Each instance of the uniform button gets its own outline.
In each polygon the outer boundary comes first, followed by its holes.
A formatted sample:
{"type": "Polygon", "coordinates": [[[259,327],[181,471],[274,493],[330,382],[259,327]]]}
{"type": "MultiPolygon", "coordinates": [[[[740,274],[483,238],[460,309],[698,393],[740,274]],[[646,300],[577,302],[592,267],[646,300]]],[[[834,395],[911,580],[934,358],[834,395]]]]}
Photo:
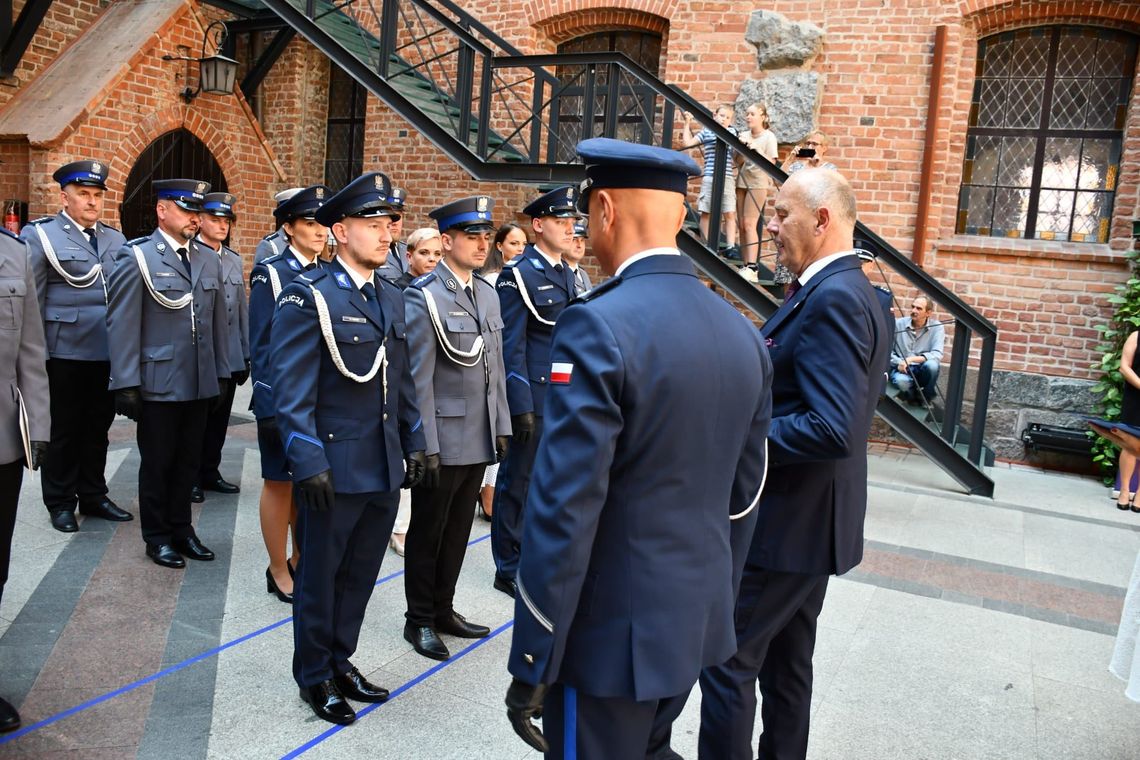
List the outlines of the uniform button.
{"type": "Polygon", "coordinates": [[[330,433],[328,435],[328,439],[331,440],[335,439],[334,438],[334,434],[330,433]]]}
{"type": "Polygon", "coordinates": [[[526,663],[532,665],[534,664],[534,658],[532,654],[526,653],[528,654],[524,654],[523,658],[526,663]]]}
{"type": "Polygon", "coordinates": [[[388,418],[388,413],[383,413],[382,417],[385,422],[388,418]]]}
{"type": "Polygon", "coordinates": [[[353,336],[353,341],[354,343],[359,341],[359,336],[353,336]]]}
{"type": "Polygon", "coordinates": [[[541,382],[545,382],[546,380],[547,379],[543,376],[539,378],[541,382]]]}

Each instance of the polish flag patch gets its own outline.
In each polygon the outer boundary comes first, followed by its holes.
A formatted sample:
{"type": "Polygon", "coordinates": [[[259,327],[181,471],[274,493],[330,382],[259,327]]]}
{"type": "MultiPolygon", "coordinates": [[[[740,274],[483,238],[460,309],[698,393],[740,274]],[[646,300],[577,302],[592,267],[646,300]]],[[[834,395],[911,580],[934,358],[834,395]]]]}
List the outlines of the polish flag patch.
{"type": "Polygon", "coordinates": [[[570,382],[574,367],[573,363],[553,363],[550,375],[550,382],[557,384],[569,384],[570,382]]]}

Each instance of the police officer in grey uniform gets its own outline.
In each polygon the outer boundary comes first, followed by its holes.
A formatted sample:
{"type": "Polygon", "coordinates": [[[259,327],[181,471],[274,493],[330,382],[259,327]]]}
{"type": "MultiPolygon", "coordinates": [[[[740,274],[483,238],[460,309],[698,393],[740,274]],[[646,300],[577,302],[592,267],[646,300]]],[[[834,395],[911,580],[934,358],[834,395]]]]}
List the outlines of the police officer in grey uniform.
{"type": "Polygon", "coordinates": [[[43,497],[53,528],[63,532],[77,531],[76,507],[83,515],[125,522],[134,518],[110,500],[104,473],[108,446],[108,430],[114,418],[114,398],[108,389],[109,363],[106,321],[107,299],[106,282],[115,254],[125,241],[121,232],[98,221],[103,211],[107,166],[99,161],[81,160],[61,166],[52,176],[60,184],[62,209],[57,215],[32,221],[22,232],[34,278],[47,338],[47,366],[52,404],[50,454],[41,477],[43,497]]]}
{"type": "MultiPolygon", "coordinates": [[[[258,263],[264,259],[279,254],[285,250],[289,243],[288,237],[281,228],[281,223],[279,219],[278,229],[261,239],[255,249],[254,258],[254,264],[258,263]]],[[[278,192],[273,196],[278,208],[284,203],[303,190],[303,187],[294,187],[278,192]]]]}
{"type": "Polygon", "coordinates": [[[581,266],[581,262],[585,255],[586,249],[586,241],[588,237],[588,218],[579,218],[573,224],[573,242],[571,247],[563,256],[572,275],[574,283],[575,295],[580,296],[592,288],[592,283],[588,274],[581,266]]]}
{"type": "MultiPolygon", "coordinates": [[[[45,345],[43,324],[37,303],[34,276],[24,244],[5,229],[0,229],[0,382],[10,391],[0,394],[0,599],[8,576],[9,561],[24,464],[33,470],[42,464],[49,447],[50,420],[49,379],[45,366],[45,345]]],[[[0,733],[12,731],[20,727],[20,717],[15,707],[0,698],[0,733]]]]}
{"type": "Polygon", "coordinates": [[[243,273],[243,263],[240,255],[225,245],[237,216],[233,210],[237,199],[230,193],[218,192],[207,194],[204,199],[197,242],[204,248],[210,248],[217,252],[222,270],[222,286],[227,314],[226,333],[229,347],[228,360],[233,371],[227,394],[221,398],[207,421],[198,479],[192,501],[202,501],[202,489],[215,491],[224,494],[234,494],[240,491],[239,486],[224,480],[219,471],[222,450],[227,433],[235,388],[248,380],[250,359],[248,309],[243,273]]]}
{"type": "Polygon", "coordinates": [[[481,638],[489,635],[489,628],[467,622],[453,607],[455,588],[464,558],[474,515],[470,505],[476,500],[486,465],[505,458],[511,427],[502,354],[502,318],[495,288],[473,272],[484,264],[494,229],[492,222],[493,200],[485,195],[454,201],[429,213],[440,229],[444,258],[433,271],[416,279],[404,293],[411,364],[427,442],[427,467],[424,480],[412,490],[411,520],[405,544],[405,588],[408,605],[404,636],[422,656],[444,661],[451,656],[439,633],[465,638],[481,638]]]}
{"type": "Polygon", "coordinates": [[[188,178],[154,181],[158,227],[152,235],[129,241],[119,250],[109,284],[108,329],[111,348],[111,389],[116,392],[116,411],[137,421],[137,441],[140,454],[139,487],[140,518],[147,556],[163,567],[184,568],[184,556],[197,560],[213,560],[215,555],[198,540],[191,522],[190,496],[198,471],[206,420],[212,404],[227,394],[231,375],[237,368],[230,368],[226,309],[219,256],[193,240],[198,229],[201,204],[210,184],[188,178]]]}
{"type": "Polygon", "coordinates": [[[393,222],[391,230],[392,238],[390,245],[388,258],[384,265],[376,270],[377,274],[390,282],[395,283],[408,272],[407,245],[401,238],[402,234],[403,216],[405,212],[406,192],[403,188],[392,188],[388,201],[394,210],[401,215],[399,219],[393,222]]]}

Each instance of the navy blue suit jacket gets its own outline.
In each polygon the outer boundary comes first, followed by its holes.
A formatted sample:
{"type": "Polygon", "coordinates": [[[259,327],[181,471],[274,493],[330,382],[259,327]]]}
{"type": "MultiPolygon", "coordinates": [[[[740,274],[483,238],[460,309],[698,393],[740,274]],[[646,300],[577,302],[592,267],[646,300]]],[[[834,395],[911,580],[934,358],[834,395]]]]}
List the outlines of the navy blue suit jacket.
{"type": "Polygon", "coordinates": [[[270,340],[270,364],[273,375],[275,414],[291,474],[296,483],[331,468],[336,493],[392,492],[400,487],[404,476],[405,453],[426,449],[408,356],[402,293],[394,286],[376,277],[382,315],[379,322],[340,263],[336,261],[302,274],[282,290],[274,316],[270,340]],[[345,377],[334,364],[323,337],[312,289],[320,290],[328,306],[332,333],[347,370],[358,375],[367,374],[381,345],[387,346],[387,390],[383,388],[383,371],[364,384],[345,377]]]}
{"type": "Polygon", "coordinates": [[[749,567],[788,572],[840,575],[858,564],[862,557],[867,491],[866,441],[883,382],[883,371],[891,342],[880,303],[854,255],[832,261],[782,306],[762,328],[774,366],[773,415],[769,443],[771,466],[748,559],[749,567]]]}
{"type": "Polygon", "coordinates": [[[733,620],[736,572],[742,567],[766,467],[765,442],[771,411],[771,363],[756,327],[696,278],[691,261],[680,255],[654,255],[638,261],[567,308],[555,327],[551,361],[558,370],[548,390],[545,423],[526,503],[510,672],[528,683],[565,683],[591,695],[646,700],[678,695],[692,687],[702,667],[722,663],[737,649],[733,620]]]}
{"type": "Polygon", "coordinates": [[[566,270],[560,276],[533,246],[527,245],[523,252],[504,267],[496,282],[504,325],[503,340],[509,410],[512,416],[530,412],[543,417],[545,397],[549,381],[550,357],[553,326],[539,321],[524,303],[519,285],[521,281],[538,316],[553,324],[575,294],[566,270]]]}

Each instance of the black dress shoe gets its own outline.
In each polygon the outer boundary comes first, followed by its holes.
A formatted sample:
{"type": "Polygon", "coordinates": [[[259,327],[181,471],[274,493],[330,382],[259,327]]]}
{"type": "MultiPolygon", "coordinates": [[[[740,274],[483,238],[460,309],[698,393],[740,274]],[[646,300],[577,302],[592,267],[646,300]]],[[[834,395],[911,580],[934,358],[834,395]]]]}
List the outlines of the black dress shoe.
{"type": "Polygon", "coordinates": [[[516,584],[514,579],[506,578],[496,575],[494,579],[493,587],[513,598],[516,596],[516,584]]]}
{"type": "Polygon", "coordinates": [[[275,595],[279,600],[289,604],[293,603],[294,599],[292,594],[288,594],[280,590],[269,568],[267,568],[266,573],[267,592],[275,595]]]}
{"type": "Polygon", "coordinates": [[[0,698],[0,733],[4,733],[12,731],[20,727],[21,723],[20,717],[16,709],[4,699],[0,698]]]}
{"type": "Polygon", "coordinates": [[[436,630],[443,633],[462,638],[476,639],[487,637],[490,633],[490,629],[485,626],[470,623],[461,615],[453,611],[450,616],[436,619],[436,630]]]}
{"type": "Polygon", "coordinates": [[[356,713],[344,698],[333,679],[328,679],[313,686],[300,688],[300,696],[302,700],[309,704],[318,718],[335,724],[346,725],[353,723],[356,718],[356,713]]]}
{"type": "Polygon", "coordinates": [[[404,637],[413,647],[417,653],[434,660],[444,661],[450,659],[450,654],[447,648],[432,628],[428,626],[416,626],[409,622],[404,625],[404,637]]]}
{"type": "Polygon", "coordinates": [[[204,492],[200,486],[196,485],[192,487],[190,499],[191,503],[204,503],[204,492]]]}
{"type": "Polygon", "coordinates": [[[235,494],[240,492],[240,487],[234,484],[230,483],[219,477],[215,480],[203,482],[201,488],[225,494],[235,494]]]}
{"type": "Polygon", "coordinates": [[[176,539],[172,541],[172,545],[175,550],[182,555],[188,558],[201,561],[211,561],[215,559],[215,554],[209,549],[202,544],[196,536],[192,536],[182,539],[176,539]]]}
{"type": "Polygon", "coordinates": [[[124,522],[133,520],[133,515],[120,508],[110,499],[104,498],[98,502],[91,504],[79,504],[79,511],[82,515],[113,521],[124,522]]]}
{"type": "Polygon", "coordinates": [[[346,673],[335,676],[333,680],[344,696],[357,701],[375,703],[385,702],[389,697],[389,690],[371,683],[353,665],[346,673]]]}
{"type": "Polygon", "coordinates": [[[50,520],[53,528],[58,531],[68,533],[78,531],[78,525],[74,513],[68,510],[55,510],[50,513],[50,520]]]}
{"type": "Polygon", "coordinates": [[[163,544],[153,545],[147,544],[146,554],[152,561],[161,566],[172,568],[185,568],[185,562],[181,555],[170,544],[163,544]]]}

